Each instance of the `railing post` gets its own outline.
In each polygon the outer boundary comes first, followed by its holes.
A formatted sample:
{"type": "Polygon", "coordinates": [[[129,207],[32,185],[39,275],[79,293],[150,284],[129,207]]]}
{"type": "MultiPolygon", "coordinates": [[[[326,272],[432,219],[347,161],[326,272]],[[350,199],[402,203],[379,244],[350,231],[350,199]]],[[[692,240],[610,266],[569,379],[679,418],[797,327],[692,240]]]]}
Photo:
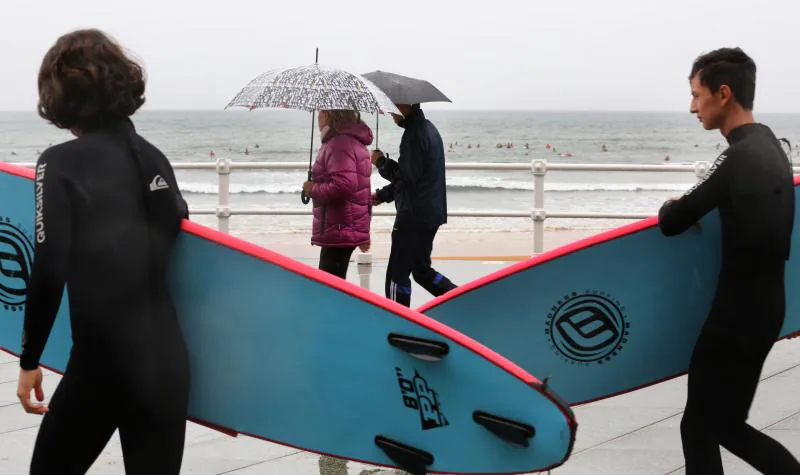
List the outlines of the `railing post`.
{"type": "Polygon", "coordinates": [[[534,237],[533,241],[534,247],[534,254],[538,254],[543,253],[544,227],[546,217],[546,213],[544,209],[544,181],[547,169],[547,164],[546,160],[537,159],[532,161],[531,170],[534,176],[534,201],[532,213],[534,237]]]}
{"type": "Polygon", "coordinates": [[[696,161],[695,164],[695,168],[694,170],[697,181],[701,181],[705,176],[708,171],[709,167],[709,162],[705,161],[696,161]]]}
{"type": "Polygon", "coordinates": [[[360,286],[366,290],[370,290],[370,285],[372,266],[372,253],[359,253],[356,259],[358,272],[360,280],[360,286]]]}
{"type": "Polygon", "coordinates": [[[224,158],[218,158],[216,162],[216,170],[218,174],[218,205],[216,208],[216,214],[218,221],[218,231],[225,233],[229,233],[229,219],[231,212],[229,198],[230,179],[231,167],[231,160],[224,158]]]}

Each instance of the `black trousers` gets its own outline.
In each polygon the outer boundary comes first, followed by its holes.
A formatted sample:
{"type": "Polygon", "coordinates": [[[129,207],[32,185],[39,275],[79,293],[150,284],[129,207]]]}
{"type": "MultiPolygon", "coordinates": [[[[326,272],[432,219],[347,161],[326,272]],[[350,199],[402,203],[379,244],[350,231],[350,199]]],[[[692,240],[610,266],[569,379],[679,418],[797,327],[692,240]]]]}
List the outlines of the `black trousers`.
{"type": "Polygon", "coordinates": [[[419,284],[435,297],[441,295],[457,287],[450,280],[431,267],[431,255],[434,238],[438,228],[431,229],[422,227],[406,226],[395,224],[392,234],[392,242],[385,283],[385,293],[386,297],[410,308],[411,294],[411,284],[410,275],[419,284]]]}
{"type": "Polygon", "coordinates": [[[351,256],[356,247],[321,247],[319,265],[319,269],[344,279],[346,279],[347,272],[351,256]]]}
{"type": "Polygon", "coordinates": [[[736,276],[727,282],[722,279],[710,314],[693,351],[689,369],[687,402],[681,424],[681,434],[687,475],[720,475],[724,474],[719,447],[723,447],[762,473],[778,475],[800,474],[800,463],[779,443],[746,423],[765,360],[778,336],[783,323],[785,308],[783,264],[772,271],[749,276],[743,285],[736,276]]]}
{"type": "Polygon", "coordinates": [[[31,475],[83,475],[89,470],[114,433],[118,428],[123,454],[126,475],[178,475],[181,468],[184,448],[188,397],[188,380],[173,373],[169,379],[151,375],[143,377],[160,379],[136,385],[137,389],[124,388],[117,382],[113,382],[106,371],[89,370],[84,366],[71,364],[54,393],[39,430],[33,453],[30,470],[31,475]]]}

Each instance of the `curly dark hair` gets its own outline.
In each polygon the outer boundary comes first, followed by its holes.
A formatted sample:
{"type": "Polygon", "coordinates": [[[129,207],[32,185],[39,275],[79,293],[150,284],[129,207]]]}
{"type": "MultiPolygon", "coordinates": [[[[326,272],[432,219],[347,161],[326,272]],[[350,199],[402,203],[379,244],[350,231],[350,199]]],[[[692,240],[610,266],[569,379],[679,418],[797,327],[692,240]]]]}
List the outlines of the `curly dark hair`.
{"type": "Polygon", "coordinates": [[[61,36],[44,56],[38,76],[39,99],[38,114],[58,128],[83,131],[133,115],[145,103],[145,73],[141,66],[126,55],[121,46],[102,31],[95,29],[82,29],[61,36]]]}

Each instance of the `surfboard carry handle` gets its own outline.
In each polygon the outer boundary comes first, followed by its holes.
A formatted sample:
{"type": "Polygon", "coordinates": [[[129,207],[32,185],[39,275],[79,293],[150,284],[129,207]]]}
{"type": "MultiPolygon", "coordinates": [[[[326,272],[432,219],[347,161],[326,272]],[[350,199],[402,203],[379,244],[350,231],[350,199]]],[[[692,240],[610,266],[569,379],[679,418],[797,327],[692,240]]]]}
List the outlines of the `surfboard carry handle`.
{"type": "Polygon", "coordinates": [[[535,434],[535,429],[531,425],[504,418],[481,411],[475,411],[473,414],[473,420],[503,440],[513,445],[526,448],[529,447],[530,440],[535,434]]]}
{"type": "Polygon", "coordinates": [[[449,345],[443,342],[406,335],[392,333],[388,335],[388,340],[391,345],[405,352],[414,357],[428,361],[439,361],[449,353],[449,345]]]}
{"type": "Polygon", "coordinates": [[[401,443],[379,435],[375,437],[375,444],[393,461],[403,470],[413,475],[423,475],[427,474],[427,467],[433,464],[435,458],[430,453],[401,443]]]}

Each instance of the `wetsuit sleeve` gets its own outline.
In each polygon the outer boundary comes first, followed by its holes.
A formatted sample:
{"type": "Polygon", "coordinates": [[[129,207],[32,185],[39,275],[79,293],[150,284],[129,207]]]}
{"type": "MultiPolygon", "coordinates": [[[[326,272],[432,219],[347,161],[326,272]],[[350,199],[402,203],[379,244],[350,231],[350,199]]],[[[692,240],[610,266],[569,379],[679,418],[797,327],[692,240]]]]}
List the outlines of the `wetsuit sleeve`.
{"type": "Polygon", "coordinates": [[[69,265],[70,244],[72,223],[72,209],[67,179],[59,169],[65,158],[45,151],[37,161],[34,187],[35,191],[35,241],[34,260],[30,277],[24,319],[20,365],[24,369],[28,370],[37,368],[61,303],[69,265]]]}
{"type": "Polygon", "coordinates": [[[700,182],[694,186],[679,199],[669,200],[663,204],[659,211],[658,225],[664,236],[671,236],[681,234],[705,215],[718,206],[728,191],[731,162],[730,151],[719,157],[713,164],[709,174],[700,182]]]}

